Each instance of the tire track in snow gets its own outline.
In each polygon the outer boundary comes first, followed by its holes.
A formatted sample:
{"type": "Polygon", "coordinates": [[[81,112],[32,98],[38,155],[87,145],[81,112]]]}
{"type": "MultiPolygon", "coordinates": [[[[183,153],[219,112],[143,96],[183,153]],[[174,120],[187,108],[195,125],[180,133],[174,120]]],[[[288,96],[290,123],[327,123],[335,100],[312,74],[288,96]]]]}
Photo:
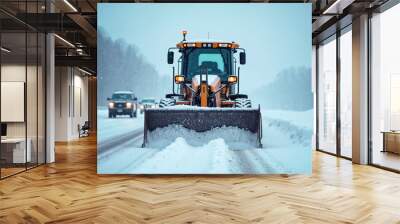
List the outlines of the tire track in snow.
{"type": "Polygon", "coordinates": [[[247,153],[246,154],[245,150],[237,150],[233,152],[236,158],[240,167],[239,168],[241,173],[256,173],[256,170],[254,166],[253,165],[251,160],[249,160],[247,153]]]}
{"type": "Polygon", "coordinates": [[[142,138],[143,133],[143,129],[136,129],[133,131],[131,131],[125,134],[115,137],[111,140],[105,142],[99,143],[98,148],[98,158],[101,158],[109,155],[118,151],[119,146],[124,145],[128,142],[135,140],[135,142],[140,138],[142,138]]]}
{"type": "Polygon", "coordinates": [[[150,159],[156,154],[157,154],[159,150],[155,149],[147,148],[135,148],[136,152],[141,151],[132,158],[134,158],[131,163],[120,170],[120,172],[129,173],[136,173],[134,172],[141,164],[150,159]]]}
{"type": "Polygon", "coordinates": [[[285,167],[280,161],[276,160],[273,156],[268,153],[268,149],[264,148],[260,149],[250,150],[250,154],[252,154],[253,160],[254,161],[258,161],[265,168],[259,171],[259,172],[264,173],[282,173],[286,172],[286,168],[285,167]],[[274,164],[275,166],[273,167],[270,165],[274,164]]]}
{"type": "Polygon", "coordinates": [[[261,149],[256,148],[252,149],[242,150],[237,153],[239,157],[240,162],[242,171],[244,173],[260,174],[271,173],[276,173],[277,170],[273,167],[272,168],[271,164],[275,164],[270,161],[265,160],[263,156],[260,155],[261,151],[261,150],[265,150],[267,149],[261,149]]]}

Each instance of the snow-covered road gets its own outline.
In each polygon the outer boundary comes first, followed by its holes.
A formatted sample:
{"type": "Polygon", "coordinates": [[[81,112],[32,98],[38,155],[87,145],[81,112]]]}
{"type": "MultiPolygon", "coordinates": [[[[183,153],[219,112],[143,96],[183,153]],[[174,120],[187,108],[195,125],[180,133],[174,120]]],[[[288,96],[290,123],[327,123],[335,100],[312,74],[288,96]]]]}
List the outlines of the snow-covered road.
{"type": "Polygon", "coordinates": [[[306,127],[307,122],[301,121],[296,121],[296,117],[302,119],[312,119],[312,112],[295,112],[263,111],[263,126],[264,136],[262,141],[264,148],[256,148],[253,140],[255,136],[242,130],[229,129],[219,130],[201,134],[184,131],[178,127],[153,133],[149,138],[151,143],[147,148],[141,148],[143,131],[143,115],[135,119],[126,118],[108,119],[106,110],[98,110],[98,145],[98,173],[103,174],[235,174],[248,173],[252,174],[275,173],[311,173],[311,127],[306,127]],[[277,119],[284,114],[285,120],[277,119]]]}

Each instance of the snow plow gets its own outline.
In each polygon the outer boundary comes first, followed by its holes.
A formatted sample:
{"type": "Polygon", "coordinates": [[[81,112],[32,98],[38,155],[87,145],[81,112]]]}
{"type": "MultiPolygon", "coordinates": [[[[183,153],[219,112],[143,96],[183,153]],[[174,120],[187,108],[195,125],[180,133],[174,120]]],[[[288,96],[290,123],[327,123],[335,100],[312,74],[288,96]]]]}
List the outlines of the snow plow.
{"type": "Polygon", "coordinates": [[[174,54],[176,51],[180,53],[177,65],[179,74],[175,74],[175,66],[173,70],[172,93],[166,94],[165,98],[160,100],[159,108],[145,110],[144,125],[144,135],[143,148],[148,142],[148,134],[159,128],[167,127],[170,125],[179,125],[184,128],[198,132],[203,132],[222,127],[236,127],[254,133],[257,137],[257,146],[261,148],[262,127],[260,107],[253,108],[250,100],[247,95],[239,92],[240,67],[237,66],[237,60],[243,66],[246,62],[246,54],[244,49],[234,42],[205,40],[193,41],[187,41],[186,36],[187,32],[183,31],[183,40],[174,47],[168,49],[168,64],[174,64],[174,54]],[[236,58],[238,52],[239,58],[236,58]]]}

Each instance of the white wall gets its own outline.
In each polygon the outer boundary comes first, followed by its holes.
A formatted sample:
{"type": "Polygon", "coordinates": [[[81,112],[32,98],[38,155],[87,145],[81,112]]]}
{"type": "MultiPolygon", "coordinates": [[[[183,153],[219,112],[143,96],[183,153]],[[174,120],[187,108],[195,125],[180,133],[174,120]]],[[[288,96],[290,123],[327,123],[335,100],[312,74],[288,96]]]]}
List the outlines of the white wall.
{"type": "Polygon", "coordinates": [[[56,67],[55,70],[55,141],[64,141],[68,139],[69,128],[68,124],[69,110],[68,112],[69,106],[68,101],[70,96],[68,96],[70,81],[70,76],[68,75],[69,69],[66,67],[56,67]]]}
{"type": "Polygon", "coordinates": [[[56,76],[55,107],[55,120],[56,125],[55,138],[56,141],[69,141],[79,138],[78,125],[83,125],[84,122],[88,120],[88,77],[75,68],[69,67],[56,67],[56,76]]]}
{"type": "Polygon", "coordinates": [[[70,103],[74,106],[71,108],[72,112],[71,127],[72,127],[71,132],[72,138],[76,138],[79,137],[78,126],[79,125],[83,125],[85,121],[88,121],[88,77],[86,76],[82,76],[82,73],[76,74],[77,70],[74,70],[75,74],[74,76],[74,80],[73,84],[74,88],[73,96],[71,96],[74,101],[74,102],[70,103]]]}

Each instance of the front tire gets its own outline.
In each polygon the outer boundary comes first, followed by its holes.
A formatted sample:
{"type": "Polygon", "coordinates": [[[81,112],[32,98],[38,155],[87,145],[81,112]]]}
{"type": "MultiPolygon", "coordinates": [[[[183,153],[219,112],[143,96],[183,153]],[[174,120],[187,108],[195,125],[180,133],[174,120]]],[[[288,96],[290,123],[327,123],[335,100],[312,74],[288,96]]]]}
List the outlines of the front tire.
{"type": "Polygon", "coordinates": [[[235,99],[235,108],[250,108],[252,107],[251,100],[249,99],[241,98],[237,98],[239,99],[235,99]]]}
{"type": "Polygon", "coordinates": [[[174,106],[176,101],[174,100],[176,99],[168,98],[164,98],[166,99],[161,99],[159,105],[160,108],[164,108],[174,106]]]}

